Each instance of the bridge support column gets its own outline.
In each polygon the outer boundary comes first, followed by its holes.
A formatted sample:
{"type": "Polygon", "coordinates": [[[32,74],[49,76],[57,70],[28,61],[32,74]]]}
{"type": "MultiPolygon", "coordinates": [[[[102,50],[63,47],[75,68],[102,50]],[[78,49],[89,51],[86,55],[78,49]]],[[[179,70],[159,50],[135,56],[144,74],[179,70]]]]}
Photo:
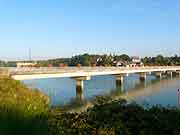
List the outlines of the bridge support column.
{"type": "Polygon", "coordinates": [[[124,75],[122,74],[117,74],[119,75],[115,75],[116,79],[116,86],[121,86],[123,84],[124,80],[124,75]]]}
{"type": "Polygon", "coordinates": [[[170,76],[172,79],[173,75],[173,72],[170,72],[170,76]]]}
{"type": "Polygon", "coordinates": [[[162,72],[156,72],[156,77],[161,79],[162,77],[162,72]]]}
{"type": "Polygon", "coordinates": [[[168,71],[167,73],[172,79],[173,75],[173,71],[168,71]]]}
{"type": "Polygon", "coordinates": [[[86,80],[90,80],[90,76],[84,76],[80,77],[71,77],[76,80],[76,98],[81,99],[85,98],[84,97],[83,93],[84,87],[84,81],[86,80]]]}
{"type": "Polygon", "coordinates": [[[176,74],[180,76],[180,71],[176,71],[176,74]]]}
{"type": "Polygon", "coordinates": [[[81,80],[77,79],[76,82],[76,90],[79,91],[83,91],[84,87],[84,80],[81,80]]]}
{"type": "Polygon", "coordinates": [[[140,81],[145,81],[147,77],[146,73],[140,73],[140,81]]]}
{"type": "Polygon", "coordinates": [[[84,100],[84,93],[83,92],[84,88],[83,84],[84,86],[83,82],[84,81],[80,82],[78,82],[82,84],[78,86],[76,84],[76,101],[80,102],[84,100]]]}

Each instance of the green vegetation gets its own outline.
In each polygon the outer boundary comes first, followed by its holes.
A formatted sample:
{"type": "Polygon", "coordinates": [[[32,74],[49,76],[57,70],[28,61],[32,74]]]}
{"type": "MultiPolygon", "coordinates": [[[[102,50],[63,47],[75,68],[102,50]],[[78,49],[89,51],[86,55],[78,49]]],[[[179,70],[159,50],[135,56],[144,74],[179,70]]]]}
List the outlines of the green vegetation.
{"type": "Polygon", "coordinates": [[[52,64],[54,66],[59,66],[60,63],[63,63],[69,66],[76,66],[77,64],[81,64],[83,66],[90,66],[94,65],[99,66],[112,66],[115,64],[112,62],[117,61],[122,61],[127,63],[131,61],[131,58],[127,55],[126,54],[120,55],[106,55],[108,54],[100,55],[87,54],[83,54],[81,55],[77,55],[70,58],[65,58],[55,59],[44,61],[38,61],[39,65],[42,66],[47,66],[48,64],[52,64]]]}
{"type": "MultiPolygon", "coordinates": [[[[132,60],[133,59],[129,56],[125,54],[119,55],[105,55],[107,54],[101,55],[97,55],[89,54],[85,53],[87,54],[77,55],[70,58],[60,58],[56,59],[44,60],[37,61],[39,67],[46,67],[50,64],[57,67],[62,63],[68,66],[77,66],[75,65],[80,64],[83,66],[90,66],[94,65],[99,66],[115,66],[115,62],[121,61],[124,65],[129,64],[132,60]]],[[[145,66],[155,66],[153,65],[160,66],[171,66],[180,65],[180,56],[176,55],[175,55],[171,57],[165,57],[162,55],[158,55],[155,57],[146,57],[142,58],[142,62],[143,62],[145,66]]],[[[11,67],[15,67],[16,65],[16,61],[12,61],[6,62],[0,61],[0,66],[11,67]]]]}
{"type": "Polygon", "coordinates": [[[32,90],[28,88],[18,81],[13,80],[9,78],[0,78],[0,130],[0,134],[3,135],[22,135],[20,134],[32,135],[47,134],[47,129],[48,125],[47,121],[48,111],[48,104],[49,100],[47,96],[41,93],[37,90],[32,90]]]}
{"type": "Polygon", "coordinates": [[[155,57],[146,57],[142,59],[142,62],[145,64],[143,65],[151,66],[155,66],[153,65],[160,66],[175,66],[180,65],[180,57],[177,55],[175,55],[171,57],[165,57],[162,55],[158,55],[155,57]]]}
{"type": "Polygon", "coordinates": [[[108,100],[104,97],[100,102],[86,112],[80,114],[76,113],[73,114],[69,113],[58,115],[55,113],[51,113],[49,120],[49,134],[52,135],[109,135],[180,135],[180,113],[178,109],[174,108],[165,108],[156,106],[151,108],[144,108],[138,105],[134,104],[127,104],[125,100],[107,102],[108,100]]]}

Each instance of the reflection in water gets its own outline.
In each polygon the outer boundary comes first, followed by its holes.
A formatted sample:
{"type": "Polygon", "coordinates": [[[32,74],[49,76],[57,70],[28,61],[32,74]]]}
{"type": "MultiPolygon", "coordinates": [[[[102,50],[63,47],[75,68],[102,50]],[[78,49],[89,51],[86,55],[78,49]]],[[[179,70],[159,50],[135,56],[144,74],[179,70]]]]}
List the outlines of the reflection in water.
{"type": "MultiPolygon", "coordinates": [[[[168,91],[173,90],[171,89],[166,89],[176,85],[179,83],[180,79],[178,78],[173,78],[173,80],[170,76],[170,78],[166,78],[159,80],[159,78],[148,81],[142,81],[134,86],[132,89],[124,89],[124,87],[123,85],[119,86],[114,90],[112,90],[110,94],[106,95],[115,100],[121,99],[121,98],[125,99],[129,101],[138,101],[138,99],[143,97],[145,99],[141,100],[140,104],[150,104],[151,100],[149,97],[151,97],[156,94],[162,92],[166,90],[168,91]]],[[[167,97],[166,98],[167,100],[171,100],[167,97]]],[[[172,89],[174,90],[176,90],[176,89],[172,89]]],[[[161,98],[160,95],[159,98],[161,98]]],[[[167,103],[166,105],[168,105],[167,103]]],[[[170,102],[169,103],[170,105],[170,102]]],[[[83,106],[82,107],[83,109],[83,106]]]]}
{"type": "Polygon", "coordinates": [[[85,81],[85,88],[84,90],[80,89],[75,90],[75,83],[73,80],[63,79],[61,80],[61,84],[65,83],[61,86],[58,79],[52,79],[51,81],[47,80],[41,81],[43,80],[35,81],[26,81],[25,83],[29,85],[31,84],[34,87],[36,87],[42,90],[46,87],[51,88],[53,82],[53,89],[47,90],[50,92],[44,91],[50,96],[51,96],[53,102],[52,105],[59,106],[62,108],[66,108],[68,110],[77,109],[81,110],[82,108],[84,109],[92,105],[93,100],[96,95],[105,95],[110,97],[114,99],[124,98],[128,100],[129,101],[135,101],[138,103],[142,104],[146,103],[151,104],[157,104],[177,106],[177,91],[180,80],[179,77],[172,77],[174,78],[168,77],[169,78],[162,77],[162,79],[158,78],[155,78],[152,74],[151,76],[147,76],[147,80],[141,80],[139,79],[139,75],[134,75],[124,78],[124,84],[122,85],[117,85],[116,87],[116,82],[114,77],[112,76],[102,76],[92,77],[92,81],[85,81]],[[63,104],[58,104],[60,100],[62,101],[66,99],[69,95],[68,101],[63,104]],[[46,81],[50,84],[45,86],[45,82],[46,81]],[[60,87],[64,87],[64,91],[60,89],[60,87]]]}
{"type": "MultiPolygon", "coordinates": [[[[123,93],[123,94],[118,97],[120,97],[124,98],[128,100],[133,100],[140,104],[144,104],[143,103],[151,105],[158,104],[165,105],[177,106],[177,91],[180,78],[168,78],[166,79],[162,79],[161,81],[157,80],[159,79],[153,80],[145,87],[140,84],[136,87],[133,89],[127,91],[129,92],[123,93]]],[[[117,96],[114,98],[118,98],[117,96]]]]}
{"type": "Polygon", "coordinates": [[[156,80],[152,80],[148,82],[145,81],[138,84],[136,84],[136,86],[134,88],[130,89],[129,90],[122,93],[122,92],[119,95],[119,91],[122,91],[121,89],[117,89],[111,93],[111,97],[116,98],[117,98],[134,99],[140,97],[147,96],[153,94],[154,94],[159,91],[163,90],[165,88],[175,84],[178,83],[178,80],[174,79],[175,80],[167,79],[166,79],[159,81],[159,79],[154,79],[156,80]]]}

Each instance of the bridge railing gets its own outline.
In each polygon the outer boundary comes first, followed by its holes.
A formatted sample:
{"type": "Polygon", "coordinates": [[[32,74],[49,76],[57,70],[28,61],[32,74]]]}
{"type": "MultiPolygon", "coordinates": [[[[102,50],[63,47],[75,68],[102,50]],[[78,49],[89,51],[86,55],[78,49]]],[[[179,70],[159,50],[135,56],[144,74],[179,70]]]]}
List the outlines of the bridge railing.
{"type": "Polygon", "coordinates": [[[100,72],[105,71],[103,72],[110,71],[127,70],[139,70],[162,69],[176,69],[180,70],[180,66],[145,66],[143,67],[43,67],[37,68],[33,67],[29,68],[25,67],[27,68],[8,68],[11,74],[30,74],[37,73],[41,74],[42,72],[42,74],[47,73],[65,73],[70,72],[68,73],[75,72],[100,72]]]}

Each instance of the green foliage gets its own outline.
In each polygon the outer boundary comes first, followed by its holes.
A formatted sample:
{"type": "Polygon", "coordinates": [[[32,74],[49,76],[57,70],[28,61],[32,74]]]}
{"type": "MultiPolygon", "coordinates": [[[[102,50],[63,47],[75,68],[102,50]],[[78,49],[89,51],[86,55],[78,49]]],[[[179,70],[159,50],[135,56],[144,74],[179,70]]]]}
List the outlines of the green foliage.
{"type": "Polygon", "coordinates": [[[156,106],[149,108],[148,107],[144,108],[136,104],[128,104],[123,100],[117,101],[113,101],[110,99],[104,98],[100,98],[102,99],[98,99],[96,104],[86,112],[78,114],[76,113],[72,113],[58,114],[51,112],[51,117],[49,117],[49,134],[52,135],[82,135],[121,135],[180,135],[180,111],[175,108],[167,108],[156,106]]]}
{"type": "Polygon", "coordinates": [[[180,65],[180,57],[177,55],[170,57],[165,57],[162,55],[158,55],[155,57],[145,57],[142,59],[142,63],[143,61],[144,65],[149,66],[155,66],[153,65],[158,66],[173,66],[180,65]]]}
{"type": "Polygon", "coordinates": [[[0,67],[5,67],[6,66],[6,62],[0,60],[0,67]]]}
{"type": "Polygon", "coordinates": [[[113,62],[113,58],[112,55],[103,55],[102,58],[101,65],[104,66],[112,66],[113,62]]]}
{"type": "Polygon", "coordinates": [[[47,96],[41,93],[37,90],[32,90],[28,88],[24,85],[18,81],[8,78],[1,78],[0,81],[0,130],[0,134],[11,135],[11,134],[15,135],[24,134],[28,135],[35,134],[33,135],[43,134],[47,134],[47,129],[48,125],[47,121],[48,111],[48,104],[49,100],[47,96]]]}
{"type": "MultiPolygon", "coordinates": [[[[102,66],[112,66],[115,64],[112,62],[116,61],[120,61],[125,64],[124,65],[128,64],[132,61],[131,57],[126,54],[118,55],[106,55],[108,54],[100,55],[96,55],[90,54],[84,53],[86,54],[78,55],[74,56],[70,58],[60,58],[56,59],[44,60],[37,61],[39,67],[46,67],[50,64],[57,67],[62,63],[69,66],[77,66],[75,65],[80,64],[83,66],[89,66],[93,65],[102,66]]],[[[142,62],[143,62],[145,66],[171,66],[180,65],[180,57],[177,55],[176,55],[169,57],[165,57],[162,55],[158,55],[155,57],[146,57],[142,58],[142,62]]],[[[10,61],[8,62],[0,61],[0,68],[1,66],[10,67],[15,67],[16,65],[16,61],[10,61]]]]}
{"type": "Polygon", "coordinates": [[[130,62],[131,60],[131,59],[127,54],[123,54],[121,55],[117,56],[119,55],[114,56],[114,59],[117,61],[121,61],[130,62]]]}
{"type": "Polygon", "coordinates": [[[156,65],[161,66],[165,65],[165,58],[161,55],[157,55],[157,56],[155,60],[156,65]]]}
{"type": "Polygon", "coordinates": [[[93,62],[92,59],[93,61],[93,56],[91,56],[88,54],[82,54],[84,55],[79,55],[72,57],[70,61],[70,65],[75,66],[78,64],[80,64],[84,66],[91,66],[93,62]]]}

